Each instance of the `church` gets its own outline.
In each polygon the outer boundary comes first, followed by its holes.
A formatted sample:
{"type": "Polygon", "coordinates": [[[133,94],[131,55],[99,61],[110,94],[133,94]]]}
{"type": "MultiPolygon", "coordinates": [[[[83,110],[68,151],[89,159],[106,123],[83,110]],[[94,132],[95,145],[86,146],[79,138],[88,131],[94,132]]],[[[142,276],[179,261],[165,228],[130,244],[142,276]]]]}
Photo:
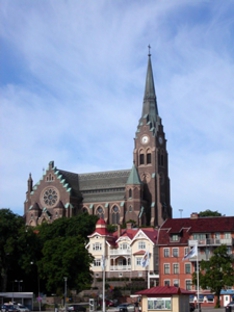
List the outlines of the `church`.
{"type": "Polygon", "coordinates": [[[130,169],[126,170],[121,170],[98,172],[83,173],[81,174],[60,169],[56,167],[54,161],[50,161],[47,169],[40,180],[34,185],[31,173],[29,175],[27,186],[26,199],[24,203],[24,213],[27,225],[35,226],[45,222],[51,223],[58,218],[65,217],[71,217],[84,212],[92,215],[96,215],[105,220],[106,224],[122,224],[131,221],[138,227],[147,226],[159,226],[167,219],[172,217],[172,210],[170,202],[170,182],[168,174],[168,156],[165,133],[163,127],[162,120],[159,115],[152,68],[151,55],[149,51],[142,111],[135,133],[134,140],[133,159],[129,161],[130,169]]]}

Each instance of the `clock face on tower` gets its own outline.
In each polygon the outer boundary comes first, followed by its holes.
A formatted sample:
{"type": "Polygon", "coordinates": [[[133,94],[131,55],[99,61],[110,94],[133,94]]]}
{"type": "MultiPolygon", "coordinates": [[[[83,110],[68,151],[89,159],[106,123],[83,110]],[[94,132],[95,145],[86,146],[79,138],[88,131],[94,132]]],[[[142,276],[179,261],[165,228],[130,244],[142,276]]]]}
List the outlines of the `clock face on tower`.
{"type": "Polygon", "coordinates": [[[59,194],[58,190],[54,187],[52,187],[50,186],[43,190],[41,194],[41,204],[44,206],[51,208],[55,206],[58,203],[59,199],[59,194]]]}
{"type": "Polygon", "coordinates": [[[147,144],[149,141],[149,137],[146,135],[145,135],[141,138],[141,142],[144,144],[147,144]]]}

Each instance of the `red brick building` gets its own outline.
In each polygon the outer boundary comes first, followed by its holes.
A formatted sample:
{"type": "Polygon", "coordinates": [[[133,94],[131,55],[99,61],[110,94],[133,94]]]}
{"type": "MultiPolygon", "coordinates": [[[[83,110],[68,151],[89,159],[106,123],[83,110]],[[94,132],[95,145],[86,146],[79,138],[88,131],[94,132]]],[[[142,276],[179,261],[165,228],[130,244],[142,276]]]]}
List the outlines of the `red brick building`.
{"type": "MultiPolygon", "coordinates": [[[[198,260],[198,265],[201,260],[209,260],[215,249],[223,243],[227,246],[229,254],[234,256],[234,217],[198,217],[198,213],[193,213],[190,218],[172,219],[168,219],[163,223],[158,232],[158,237],[159,259],[160,263],[159,268],[159,285],[163,286],[167,285],[178,286],[190,290],[196,290],[196,287],[192,283],[192,273],[196,271],[197,261],[198,260]],[[182,260],[192,246],[194,246],[196,241],[198,244],[198,258],[196,256],[184,261],[182,260]]],[[[204,306],[214,302],[214,295],[208,290],[205,291],[201,289],[200,292],[200,301],[204,306]]],[[[226,287],[234,290],[234,285],[230,285],[226,287]]],[[[226,300],[231,300],[231,296],[230,298],[226,300]]]]}
{"type": "Polygon", "coordinates": [[[168,218],[172,217],[172,211],[170,203],[170,185],[168,173],[168,156],[166,144],[166,139],[161,119],[158,113],[157,101],[156,97],[151,60],[151,55],[149,54],[142,111],[134,138],[133,159],[128,161],[130,169],[82,174],[67,171],[56,167],[54,161],[50,161],[47,169],[44,173],[40,181],[33,185],[32,174],[29,175],[24,210],[27,224],[33,226],[40,224],[44,221],[51,222],[57,218],[74,216],[83,211],[97,215],[102,218],[108,223],[113,224],[121,224],[131,219],[135,221],[137,225],[149,225],[156,226],[160,225],[168,218]]]}

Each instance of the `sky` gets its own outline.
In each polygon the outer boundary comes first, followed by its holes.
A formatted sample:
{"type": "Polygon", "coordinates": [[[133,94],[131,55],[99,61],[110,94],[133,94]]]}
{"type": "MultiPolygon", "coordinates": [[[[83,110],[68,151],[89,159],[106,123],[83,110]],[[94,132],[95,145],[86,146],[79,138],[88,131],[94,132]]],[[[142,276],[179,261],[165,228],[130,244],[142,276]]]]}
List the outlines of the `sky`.
{"type": "Polygon", "coordinates": [[[53,0],[40,1],[22,0],[0,0],[0,202],[0,208],[10,208],[15,214],[23,215],[29,172],[35,184],[40,180],[50,161],[54,161],[57,168],[73,172],[80,173],[125,169],[131,169],[133,160],[133,140],[141,114],[148,56],[148,45],[151,45],[151,56],[159,114],[162,119],[166,135],[169,158],[169,171],[173,217],[189,217],[191,213],[208,210],[217,211],[227,216],[234,216],[234,6],[233,0],[198,0],[194,1],[184,0],[53,0]]]}

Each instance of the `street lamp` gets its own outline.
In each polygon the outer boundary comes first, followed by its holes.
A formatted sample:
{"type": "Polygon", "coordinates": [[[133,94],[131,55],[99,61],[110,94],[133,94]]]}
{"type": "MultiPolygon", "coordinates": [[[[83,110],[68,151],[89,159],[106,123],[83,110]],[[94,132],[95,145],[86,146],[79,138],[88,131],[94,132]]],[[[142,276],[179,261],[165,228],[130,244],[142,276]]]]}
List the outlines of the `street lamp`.
{"type": "Polygon", "coordinates": [[[64,291],[64,300],[65,312],[66,312],[67,308],[66,310],[66,304],[67,290],[67,277],[64,277],[65,286],[64,291]]]}
{"type": "Polygon", "coordinates": [[[38,283],[37,287],[38,289],[37,288],[38,293],[37,302],[38,300],[39,311],[41,311],[41,301],[42,299],[40,295],[40,278],[38,270],[38,268],[37,264],[32,261],[30,263],[31,265],[35,265],[37,276],[37,285],[38,283]]]}
{"type": "Polygon", "coordinates": [[[20,282],[21,283],[23,283],[23,280],[15,280],[16,283],[18,283],[18,292],[22,291],[21,290],[20,282]]]}

